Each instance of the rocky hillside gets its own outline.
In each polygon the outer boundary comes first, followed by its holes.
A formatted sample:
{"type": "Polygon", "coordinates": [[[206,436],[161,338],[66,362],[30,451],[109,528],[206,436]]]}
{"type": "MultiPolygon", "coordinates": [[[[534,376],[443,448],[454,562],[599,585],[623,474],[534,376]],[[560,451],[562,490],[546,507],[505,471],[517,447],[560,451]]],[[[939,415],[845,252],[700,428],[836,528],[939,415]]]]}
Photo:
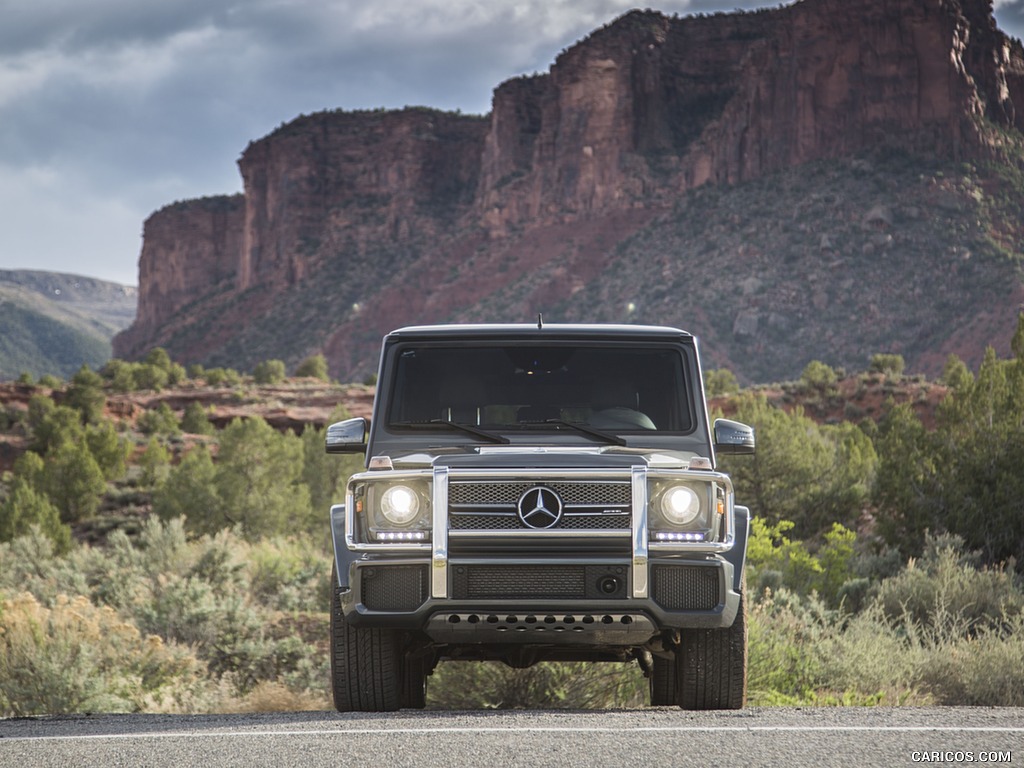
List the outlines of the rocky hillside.
{"type": "Polygon", "coordinates": [[[38,271],[0,271],[0,381],[12,379],[25,372],[35,377],[48,373],[67,378],[84,364],[99,368],[111,355],[111,338],[131,324],[135,316],[137,293],[135,288],[79,276],[38,271]]]}
{"type": "Polygon", "coordinates": [[[151,215],[144,228],[138,320],[115,340],[115,355],[133,359],[160,344],[177,360],[246,368],[274,356],[293,364],[312,353],[325,352],[335,377],[353,381],[373,371],[380,338],[391,327],[421,322],[527,320],[542,311],[549,320],[673,323],[701,335],[709,362],[730,367],[746,382],[793,378],[811,358],[859,370],[873,352],[900,352],[911,370],[936,374],[949,351],[975,363],[987,343],[1005,353],[1024,294],[1017,272],[1024,248],[1024,150],[1024,47],[996,29],[989,0],[809,0],[770,11],[673,18],[651,11],[628,13],[560,54],[548,73],[508,81],[495,90],[491,114],[482,117],[417,110],[325,113],[298,118],[247,148],[239,161],[245,194],[176,204],[151,215]]]}

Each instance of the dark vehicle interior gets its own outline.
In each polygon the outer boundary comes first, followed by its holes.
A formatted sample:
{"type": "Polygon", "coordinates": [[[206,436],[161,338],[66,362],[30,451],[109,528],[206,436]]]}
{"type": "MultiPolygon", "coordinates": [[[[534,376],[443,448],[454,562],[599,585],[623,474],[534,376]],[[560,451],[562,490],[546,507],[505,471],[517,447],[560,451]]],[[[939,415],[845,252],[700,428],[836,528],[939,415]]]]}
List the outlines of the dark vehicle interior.
{"type": "Polygon", "coordinates": [[[580,424],[611,431],[652,431],[686,433],[694,429],[693,404],[686,401],[684,361],[679,349],[662,346],[641,347],[618,345],[552,345],[544,346],[507,344],[490,346],[409,346],[398,353],[388,415],[389,427],[448,422],[500,430],[526,430],[558,423],[580,424]]]}

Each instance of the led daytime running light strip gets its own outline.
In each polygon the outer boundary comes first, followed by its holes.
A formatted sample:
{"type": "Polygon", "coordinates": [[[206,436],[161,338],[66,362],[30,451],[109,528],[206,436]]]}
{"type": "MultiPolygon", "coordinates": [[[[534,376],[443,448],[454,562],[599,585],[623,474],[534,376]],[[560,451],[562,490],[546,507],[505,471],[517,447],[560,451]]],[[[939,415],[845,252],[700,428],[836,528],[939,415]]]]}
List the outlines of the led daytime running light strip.
{"type": "Polygon", "coordinates": [[[426,541],[428,538],[428,531],[378,531],[375,535],[378,541],[426,541]]]}
{"type": "Polygon", "coordinates": [[[695,542],[704,541],[706,537],[704,533],[685,532],[668,532],[661,531],[653,533],[655,541],[678,541],[695,542]]]}

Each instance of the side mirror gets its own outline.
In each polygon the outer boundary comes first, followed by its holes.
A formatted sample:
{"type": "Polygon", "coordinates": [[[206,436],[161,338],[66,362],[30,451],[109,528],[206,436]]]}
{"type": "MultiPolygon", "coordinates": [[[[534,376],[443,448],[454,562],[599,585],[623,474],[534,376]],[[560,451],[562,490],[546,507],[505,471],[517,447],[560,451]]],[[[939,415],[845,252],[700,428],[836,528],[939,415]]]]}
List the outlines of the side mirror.
{"type": "Polygon", "coordinates": [[[363,453],[366,447],[367,420],[361,416],[332,424],[327,428],[325,444],[327,454],[342,453],[363,453]]]}
{"type": "Polygon", "coordinates": [[[755,442],[754,429],[746,424],[726,419],[716,419],[714,423],[714,446],[717,453],[738,455],[755,453],[755,442]]]}

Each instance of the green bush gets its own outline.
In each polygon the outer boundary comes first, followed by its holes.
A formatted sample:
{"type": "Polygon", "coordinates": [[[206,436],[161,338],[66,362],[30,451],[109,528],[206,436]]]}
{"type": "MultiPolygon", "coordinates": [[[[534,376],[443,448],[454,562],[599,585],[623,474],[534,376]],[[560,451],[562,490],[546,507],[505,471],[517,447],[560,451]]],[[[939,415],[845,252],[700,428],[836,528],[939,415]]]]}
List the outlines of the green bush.
{"type": "Polygon", "coordinates": [[[880,353],[872,356],[869,365],[869,371],[897,376],[903,375],[905,367],[905,361],[901,354],[888,354],[880,353]]]}
{"type": "Polygon", "coordinates": [[[32,594],[23,593],[0,604],[0,716],[16,716],[92,712],[135,712],[184,703],[202,682],[202,665],[185,649],[165,643],[155,636],[146,637],[109,607],[96,607],[85,597],[60,595],[52,607],[43,606],[32,594]]]}
{"type": "Polygon", "coordinates": [[[969,638],[981,631],[1002,630],[1009,618],[1024,612],[1024,593],[1015,574],[1002,567],[978,567],[979,554],[964,553],[963,541],[957,537],[928,535],[922,556],[909,562],[906,568],[896,575],[883,581],[877,591],[878,603],[890,621],[905,619],[926,632],[939,633],[942,637],[969,638]]]}
{"type": "Polygon", "coordinates": [[[72,378],[66,393],[66,401],[69,406],[79,411],[82,419],[85,423],[96,423],[102,419],[106,400],[103,390],[103,378],[84,364],[72,378]]]}
{"type": "Polygon", "coordinates": [[[140,456],[138,463],[140,471],[139,481],[142,486],[150,488],[156,487],[166,481],[170,474],[171,468],[171,455],[161,440],[154,436],[149,439],[145,449],[140,456]]]}
{"type": "Polygon", "coordinates": [[[732,475],[737,497],[750,507],[753,515],[769,522],[793,521],[798,539],[809,539],[827,531],[837,522],[849,527],[856,522],[868,500],[877,461],[875,449],[869,437],[854,425],[818,425],[798,408],[790,413],[770,405],[765,397],[745,395],[737,399],[736,419],[754,426],[758,440],[758,452],[752,457],[722,457],[721,466],[732,475]]]}
{"type": "Polygon", "coordinates": [[[86,445],[78,443],[63,443],[47,454],[40,482],[41,488],[59,511],[63,522],[74,523],[92,517],[99,508],[101,498],[107,487],[103,472],[86,445]]]}
{"type": "Polygon", "coordinates": [[[838,379],[838,375],[834,369],[821,361],[815,360],[807,364],[801,375],[801,382],[807,387],[814,390],[825,391],[835,385],[838,379]]]}
{"type": "Polygon", "coordinates": [[[564,709],[583,709],[643,706],[648,685],[636,663],[545,662],[523,669],[515,669],[498,662],[472,662],[450,661],[441,663],[430,678],[427,690],[427,706],[438,709],[518,709],[538,707],[564,709]]]}
{"type": "Polygon", "coordinates": [[[736,393],[740,390],[739,383],[734,373],[728,369],[725,368],[721,369],[709,369],[704,373],[706,395],[709,397],[736,393]]]}
{"type": "MultiPolygon", "coordinates": [[[[63,557],[56,556],[51,543],[37,532],[0,546],[0,597],[25,591],[45,610],[53,610],[69,599],[87,615],[115,616],[118,624],[142,637],[150,635],[147,648],[189,649],[190,668],[174,673],[157,689],[145,685],[139,697],[116,699],[109,696],[113,683],[91,665],[80,676],[74,664],[65,665],[69,680],[54,680],[61,670],[51,669],[43,679],[55,698],[33,705],[24,690],[15,690],[17,711],[136,711],[138,699],[146,711],[207,711],[247,709],[243,699],[252,692],[268,687],[282,692],[278,697],[296,702],[322,701],[328,675],[328,658],[323,648],[278,625],[284,614],[254,598],[254,582],[262,589],[309,590],[305,603],[323,609],[329,589],[329,560],[310,545],[296,540],[258,545],[257,551],[230,530],[189,542],[181,519],[164,524],[153,518],[145,524],[136,543],[119,530],[112,534],[103,550],[80,545],[63,557]],[[96,678],[85,694],[74,693],[84,675],[96,678]],[[276,578],[267,579],[267,569],[276,570],[276,578]]],[[[114,652],[93,646],[105,642],[108,623],[103,621],[99,637],[80,624],[63,633],[61,642],[42,649],[52,657],[77,642],[78,653],[91,658],[114,652]]],[[[126,676],[132,675],[132,649],[124,650],[126,676]]],[[[326,632],[326,619],[313,623],[319,636],[326,632]]],[[[294,596],[276,598],[297,605],[302,602],[294,596]]],[[[8,703],[0,700],[0,717],[8,703]]],[[[0,615],[0,636],[6,630],[0,615]]]]}
{"type": "Polygon", "coordinates": [[[51,540],[56,551],[60,553],[68,551],[71,545],[71,534],[70,527],[61,521],[59,512],[46,495],[39,492],[25,478],[14,478],[5,497],[0,504],[0,542],[6,542],[30,533],[34,528],[51,540]]]}
{"type": "Polygon", "coordinates": [[[146,410],[137,420],[137,428],[145,435],[153,435],[158,434],[172,436],[180,434],[178,419],[166,402],[161,402],[157,408],[146,410]]]}
{"type": "Polygon", "coordinates": [[[31,435],[30,448],[40,454],[46,454],[59,445],[68,442],[75,443],[82,442],[84,435],[84,429],[79,412],[72,408],[63,405],[57,406],[50,397],[43,395],[33,395],[29,402],[26,420],[31,435]]]}
{"type": "Polygon", "coordinates": [[[209,416],[207,410],[197,401],[192,401],[186,407],[180,424],[181,430],[187,433],[201,435],[211,435],[216,431],[213,425],[209,420],[209,416]]]}
{"type": "Polygon", "coordinates": [[[325,356],[321,354],[317,354],[305,358],[297,367],[295,371],[295,376],[300,377],[310,377],[325,381],[329,380],[328,368],[325,356]]]}
{"type": "Polygon", "coordinates": [[[251,595],[256,601],[272,609],[283,611],[329,611],[333,592],[331,578],[331,562],[320,547],[314,547],[308,539],[287,538],[283,539],[265,539],[253,545],[248,556],[246,566],[249,573],[251,595]]]}
{"type": "Polygon", "coordinates": [[[214,368],[205,370],[205,380],[208,385],[216,387],[221,386],[235,387],[241,383],[242,379],[241,375],[236,371],[232,369],[218,368],[214,368]]]}
{"type": "Polygon", "coordinates": [[[110,420],[104,418],[97,423],[89,425],[86,429],[85,440],[90,453],[96,462],[106,480],[111,481],[123,478],[127,471],[127,463],[132,447],[128,441],[117,433],[113,424],[110,420]]]}
{"type": "Polygon", "coordinates": [[[254,382],[258,384],[269,385],[278,384],[284,380],[286,375],[286,369],[283,361],[275,359],[261,362],[256,365],[253,371],[254,382]]]}
{"type": "Polygon", "coordinates": [[[923,686],[932,693],[938,703],[955,706],[1016,707],[1024,706],[1024,613],[1008,617],[1002,629],[982,628],[972,639],[937,645],[921,664],[920,673],[923,686]]]}

